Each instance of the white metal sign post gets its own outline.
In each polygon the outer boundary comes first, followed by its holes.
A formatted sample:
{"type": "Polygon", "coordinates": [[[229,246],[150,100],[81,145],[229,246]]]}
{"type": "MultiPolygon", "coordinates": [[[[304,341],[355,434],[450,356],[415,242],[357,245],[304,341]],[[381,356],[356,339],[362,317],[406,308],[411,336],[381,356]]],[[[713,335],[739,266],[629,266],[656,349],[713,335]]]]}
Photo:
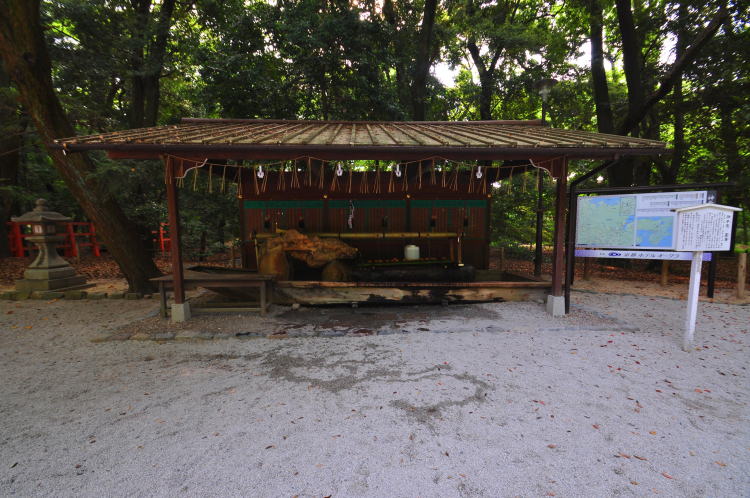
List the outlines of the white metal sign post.
{"type": "Polygon", "coordinates": [[[702,205],[676,209],[677,217],[677,240],[675,250],[680,251],[692,251],[692,258],[685,329],[683,337],[683,350],[687,352],[692,349],[696,322],[702,263],[704,251],[725,251],[730,249],[732,224],[734,213],[742,210],[738,208],[714,204],[704,204],[702,205]]]}

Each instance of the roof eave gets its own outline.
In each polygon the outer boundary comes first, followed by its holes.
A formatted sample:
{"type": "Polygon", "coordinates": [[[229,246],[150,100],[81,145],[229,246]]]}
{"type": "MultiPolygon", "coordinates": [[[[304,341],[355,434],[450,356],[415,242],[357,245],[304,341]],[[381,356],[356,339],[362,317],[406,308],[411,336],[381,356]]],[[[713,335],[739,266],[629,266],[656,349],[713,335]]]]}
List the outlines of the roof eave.
{"type": "Polygon", "coordinates": [[[324,160],[355,160],[362,159],[401,160],[424,159],[432,157],[439,157],[452,160],[481,160],[524,159],[540,157],[557,157],[564,156],[570,159],[609,159],[624,156],[648,156],[668,154],[670,149],[655,147],[472,147],[428,146],[366,146],[336,145],[296,145],[274,144],[265,145],[251,144],[220,145],[212,144],[94,144],[54,143],[49,145],[52,149],[62,149],[68,152],[102,150],[117,158],[158,158],[163,155],[183,155],[187,157],[203,157],[244,160],[264,159],[287,160],[309,156],[324,160]]]}

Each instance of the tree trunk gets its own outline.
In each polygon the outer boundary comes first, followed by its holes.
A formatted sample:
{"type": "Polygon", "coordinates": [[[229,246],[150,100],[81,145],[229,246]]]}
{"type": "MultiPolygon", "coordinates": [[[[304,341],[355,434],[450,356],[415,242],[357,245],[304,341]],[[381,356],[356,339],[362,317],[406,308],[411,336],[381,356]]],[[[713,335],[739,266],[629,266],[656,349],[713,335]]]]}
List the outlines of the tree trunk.
{"type": "Polygon", "coordinates": [[[467,47],[479,75],[480,85],[479,105],[480,113],[480,119],[485,120],[492,120],[492,97],[494,93],[494,75],[495,69],[501,50],[497,49],[489,66],[487,66],[481,56],[479,48],[474,40],[467,41],[467,47]]]}
{"type": "MultiPolygon", "coordinates": [[[[628,100],[629,112],[642,107],[645,100],[644,80],[642,73],[642,58],[641,47],[635,27],[630,0],[615,0],[622,43],[623,61],[623,66],[625,74],[628,92],[628,100]]],[[[636,125],[634,136],[638,136],[638,131],[636,125]]]]}
{"type": "Polygon", "coordinates": [[[131,56],[131,90],[129,110],[129,124],[131,128],[136,128],[143,127],[145,115],[145,98],[144,77],[145,53],[147,45],[147,33],[151,0],[130,0],[135,13],[136,23],[134,29],[138,36],[133,36],[134,40],[134,47],[131,56]]]}
{"type": "Polygon", "coordinates": [[[164,67],[164,63],[167,47],[167,43],[176,0],[163,0],[159,13],[159,18],[154,42],[150,48],[149,53],[148,70],[145,79],[145,98],[144,121],[144,126],[155,126],[157,122],[160,99],[160,81],[164,67]]]}
{"type": "MultiPolygon", "coordinates": [[[[661,180],[663,184],[676,184],[678,173],[681,167],[686,147],[684,130],[685,124],[685,114],[683,98],[682,75],[681,73],[675,82],[673,90],[673,104],[674,128],[673,149],[671,161],[665,164],[666,167],[662,170],[661,180]]],[[[684,53],[687,44],[685,28],[685,24],[687,16],[687,5],[681,4],[678,10],[678,22],[677,37],[675,49],[676,60],[680,59],[684,53]]]]}
{"type": "Polygon", "coordinates": [[[426,84],[431,62],[431,52],[435,17],[437,5],[437,0],[425,0],[423,17],[419,35],[412,87],[413,120],[422,121],[426,119],[427,95],[427,89],[426,84]]]}
{"type": "Polygon", "coordinates": [[[614,124],[608,88],[608,83],[604,63],[603,36],[603,12],[600,0],[590,0],[589,7],[590,38],[591,46],[591,68],[592,84],[595,102],[597,119],[597,128],[600,133],[614,133],[614,124]]]}
{"type": "MultiPolygon", "coordinates": [[[[40,23],[39,0],[0,0],[0,53],[8,73],[18,89],[20,99],[34,123],[42,141],[48,145],[53,139],[76,135],[54,91],[51,78],[51,66],[40,23]]],[[[95,166],[87,155],[78,153],[65,155],[62,151],[48,148],[48,153],[68,188],[89,218],[96,223],[99,235],[127,278],[131,292],[150,292],[153,287],[148,279],[160,274],[150,257],[134,226],[126,217],[113,195],[96,180],[95,166]]]]}
{"type": "MultiPolygon", "coordinates": [[[[642,58],[641,47],[635,27],[630,0],[615,0],[619,27],[622,42],[623,64],[628,92],[628,112],[634,109],[640,109],[643,105],[645,98],[644,82],[642,76],[642,58]]],[[[627,157],[620,161],[616,168],[611,168],[610,179],[610,186],[629,186],[634,184],[634,170],[639,169],[641,158],[627,157]]],[[[632,136],[639,136],[639,129],[636,125],[632,131],[632,136]]]]}
{"type": "Polygon", "coordinates": [[[13,213],[16,202],[9,187],[17,186],[18,182],[20,152],[23,142],[23,129],[19,117],[20,109],[13,95],[10,80],[0,60],[0,257],[7,257],[11,255],[8,237],[8,230],[7,223],[13,213]]]}
{"type": "Polygon", "coordinates": [[[163,0],[160,7],[153,40],[148,35],[151,23],[150,14],[152,0],[133,0],[133,6],[138,20],[139,36],[131,60],[133,74],[132,81],[132,93],[130,119],[130,125],[134,128],[146,126],[154,126],[157,122],[160,99],[160,80],[162,76],[170,27],[175,5],[175,0],[163,0]]]}

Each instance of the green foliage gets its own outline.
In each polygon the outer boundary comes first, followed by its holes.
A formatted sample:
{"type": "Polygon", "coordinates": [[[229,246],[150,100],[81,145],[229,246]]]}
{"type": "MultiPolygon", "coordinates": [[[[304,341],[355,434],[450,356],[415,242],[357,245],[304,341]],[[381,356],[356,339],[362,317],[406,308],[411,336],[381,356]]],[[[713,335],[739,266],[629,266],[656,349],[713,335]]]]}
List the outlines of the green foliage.
{"type": "MultiPolygon", "coordinates": [[[[425,1],[224,0],[178,1],[169,22],[169,33],[162,59],[154,56],[163,0],[42,0],[42,12],[53,65],[53,80],[64,106],[81,134],[128,128],[135,96],[135,81],[156,70],[158,85],[158,123],[172,123],[186,116],[250,118],[293,118],[400,120],[412,116],[413,79],[425,1]],[[149,6],[145,14],[136,11],[145,1],[149,6]]],[[[442,0],[438,6],[428,61],[456,68],[454,83],[446,87],[432,76],[427,81],[427,119],[467,120],[481,117],[483,96],[489,96],[489,113],[493,119],[531,119],[541,117],[541,99],[534,88],[535,81],[552,76],[560,81],[548,100],[547,121],[559,128],[596,130],[596,118],[588,60],[574,60],[586,53],[589,30],[588,0],[559,1],[523,0],[518,1],[442,0]],[[482,79],[477,63],[491,72],[482,79]],[[477,48],[477,58],[469,52],[472,42],[477,48]]],[[[728,2],[731,17],[682,75],[686,152],[676,174],[680,182],[735,180],[739,185],[724,201],[750,208],[750,63],[750,13],[740,2],[728,2]]],[[[693,1],[656,0],[632,3],[642,58],[646,95],[654,90],[673,60],[669,53],[679,32],[692,41],[714,14],[714,6],[693,1]]],[[[115,194],[145,236],[167,218],[161,166],[158,162],[113,160],[94,154],[98,179],[115,194]]],[[[206,195],[199,189],[184,188],[182,202],[188,250],[198,256],[204,237],[208,253],[239,235],[236,200],[231,193],[206,195]]],[[[26,134],[17,184],[2,186],[23,209],[31,208],[36,197],[48,197],[52,207],[80,220],[83,215],[31,133],[26,134]]],[[[534,241],[535,183],[517,175],[509,192],[504,184],[493,201],[493,240],[507,247],[521,247],[534,241]]],[[[602,0],[608,88],[616,125],[628,112],[628,92],[622,67],[622,47],[616,10],[611,0],[602,0]]],[[[672,92],[649,113],[642,133],[673,143],[675,133],[676,101],[672,92]]],[[[670,163],[668,157],[645,165],[651,182],[659,182],[670,163]]],[[[574,174],[589,169],[598,163],[584,160],[571,165],[574,174]]],[[[545,240],[551,238],[551,217],[546,217],[545,240]]],[[[11,91],[3,86],[3,102],[11,91]]],[[[549,208],[549,181],[545,197],[549,208]]]]}

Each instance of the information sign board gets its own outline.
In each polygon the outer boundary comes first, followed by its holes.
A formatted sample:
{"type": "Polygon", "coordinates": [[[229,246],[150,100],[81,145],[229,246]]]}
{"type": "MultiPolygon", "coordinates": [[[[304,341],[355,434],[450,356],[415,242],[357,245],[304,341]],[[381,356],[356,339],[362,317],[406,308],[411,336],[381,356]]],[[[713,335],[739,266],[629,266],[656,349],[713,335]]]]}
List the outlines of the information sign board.
{"type": "MultiPolygon", "coordinates": [[[[584,249],[578,249],[575,252],[575,257],[601,258],[638,259],[677,261],[690,261],[692,258],[692,252],[662,251],[641,251],[619,250],[606,250],[584,249]]],[[[703,261],[711,261],[712,257],[712,253],[705,253],[703,256],[703,261]]]]}
{"type": "Polygon", "coordinates": [[[730,249],[734,212],[741,209],[728,206],[723,206],[712,204],[708,204],[689,208],[677,209],[677,234],[676,251],[725,251],[730,249]]]}
{"type": "Polygon", "coordinates": [[[578,197],[577,231],[576,242],[577,247],[627,249],[674,250],[676,243],[676,216],[675,209],[703,204],[715,200],[715,193],[707,191],[679,192],[578,197]]]}

